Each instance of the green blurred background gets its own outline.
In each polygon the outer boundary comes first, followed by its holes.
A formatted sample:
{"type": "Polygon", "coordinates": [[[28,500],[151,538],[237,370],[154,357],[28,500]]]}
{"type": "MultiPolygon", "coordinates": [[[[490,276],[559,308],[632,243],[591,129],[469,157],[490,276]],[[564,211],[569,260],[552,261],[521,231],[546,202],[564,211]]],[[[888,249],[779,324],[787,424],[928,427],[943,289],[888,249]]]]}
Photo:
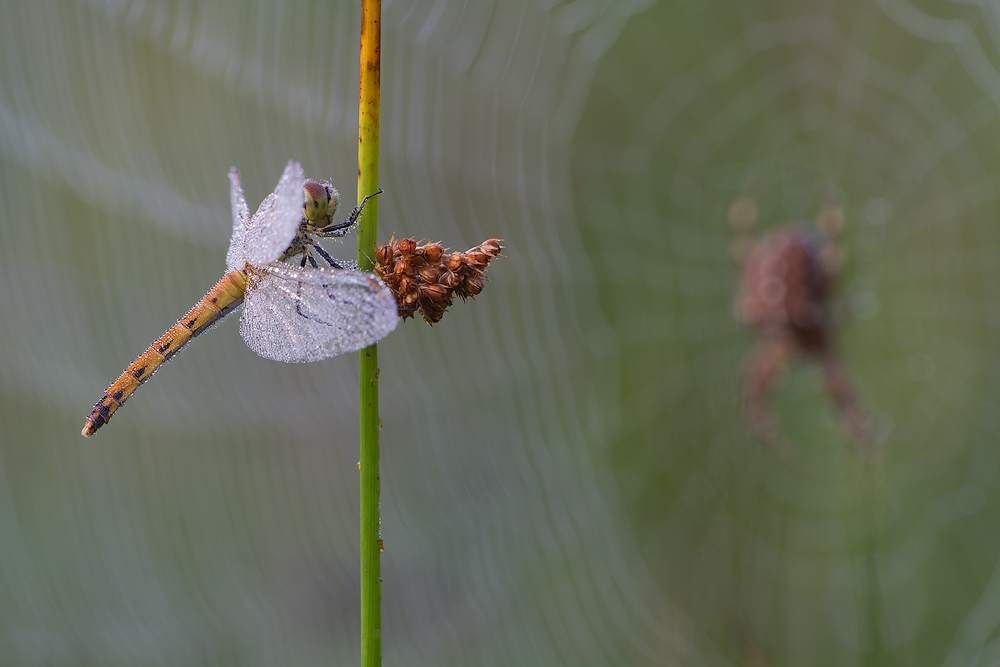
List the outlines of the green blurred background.
{"type": "MultiPolygon", "coordinates": [[[[1000,663],[1000,501],[992,492],[1000,473],[1000,13],[990,4],[897,0],[746,2],[475,2],[403,0],[384,6],[380,234],[437,239],[458,250],[501,236],[507,248],[476,303],[456,306],[439,326],[409,321],[381,343],[385,665],[995,665],[1000,663]],[[779,464],[748,434],[738,401],[743,365],[755,342],[731,317],[738,274],[729,255],[728,207],[748,175],[765,181],[759,229],[814,217],[816,184],[832,180],[845,196],[847,258],[836,299],[843,355],[877,424],[882,451],[867,465],[853,457],[814,367],[800,364],[781,379],[773,403],[796,462],[779,464]]],[[[233,317],[166,367],[91,441],[78,435],[87,412],[118,373],[221,278],[230,228],[227,169],[240,166],[251,207],[272,189],[287,159],[301,160],[309,177],[331,179],[354,205],[359,7],[348,2],[0,2],[0,663],[14,665],[316,665],[358,663],[357,359],[354,354],[311,365],[285,365],[258,358],[242,343],[233,317]]],[[[352,258],[353,239],[331,251],[352,258]]]]}

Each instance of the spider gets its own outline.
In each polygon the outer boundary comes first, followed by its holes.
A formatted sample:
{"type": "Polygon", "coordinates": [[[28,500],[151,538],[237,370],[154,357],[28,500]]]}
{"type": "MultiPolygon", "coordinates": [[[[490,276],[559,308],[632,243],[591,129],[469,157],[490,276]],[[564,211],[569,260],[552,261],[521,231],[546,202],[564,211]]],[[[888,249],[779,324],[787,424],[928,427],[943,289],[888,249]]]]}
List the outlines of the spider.
{"type": "Polygon", "coordinates": [[[848,372],[835,346],[836,325],[831,317],[829,304],[836,276],[844,260],[844,251],[840,239],[844,216],[836,192],[831,186],[824,187],[820,195],[816,229],[810,229],[800,224],[788,224],[755,240],[752,231],[757,219],[760,187],[752,184],[746,186],[730,206],[728,216],[733,234],[731,249],[735,262],[743,268],[734,309],[736,320],[756,332],[758,341],[746,368],[743,397],[751,429],[769,445],[776,446],[781,437],[769,404],[775,381],[791,362],[801,357],[818,364],[823,374],[825,388],[842,424],[858,444],[870,445],[873,441],[869,417],[854,393],[848,372]]]}

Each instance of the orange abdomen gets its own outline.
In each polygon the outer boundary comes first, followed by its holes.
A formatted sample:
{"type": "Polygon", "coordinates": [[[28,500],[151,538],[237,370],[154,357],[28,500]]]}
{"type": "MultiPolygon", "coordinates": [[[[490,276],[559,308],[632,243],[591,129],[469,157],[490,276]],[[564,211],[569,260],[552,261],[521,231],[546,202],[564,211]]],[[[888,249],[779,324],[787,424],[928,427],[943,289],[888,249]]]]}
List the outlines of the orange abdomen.
{"type": "Polygon", "coordinates": [[[109,421],[114,412],[165,362],[174,356],[193,338],[206,330],[226,316],[242,303],[246,289],[247,277],[244,271],[235,271],[225,275],[193,308],[131,364],[108,389],[87,418],[82,434],[89,437],[99,428],[109,421]]]}

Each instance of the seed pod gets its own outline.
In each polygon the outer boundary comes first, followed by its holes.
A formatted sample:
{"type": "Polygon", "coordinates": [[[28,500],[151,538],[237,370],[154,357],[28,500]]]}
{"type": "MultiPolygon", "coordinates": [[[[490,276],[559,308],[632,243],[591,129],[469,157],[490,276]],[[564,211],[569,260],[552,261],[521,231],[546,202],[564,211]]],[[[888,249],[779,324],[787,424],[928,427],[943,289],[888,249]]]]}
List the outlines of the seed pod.
{"type": "Polygon", "coordinates": [[[431,325],[441,320],[446,309],[442,307],[424,306],[419,310],[427,323],[431,325]]]}
{"type": "Polygon", "coordinates": [[[385,267],[392,268],[390,263],[391,263],[393,255],[393,249],[387,244],[378,247],[376,251],[376,261],[378,265],[385,267]]]}
{"type": "Polygon", "coordinates": [[[420,268],[418,271],[419,278],[426,283],[437,283],[442,273],[440,266],[435,264],[436,265],[426,265],[420,268]]]}
{"type": "Polygon", "coordinates": [[[413,260],[412,256],[404,256],[397,261],[394,268],[394,272],[397,274],[402,274],[413,275],[414,271],[413,260]]]}
{"type": "Polygon", "coordinates": [[[408,256],[414,254],[416,247],[416,242],[411,238],[403,238],[398,243],[398,248],[403,256],[408,256]]]}
{"type": "Polygon", "coordinates": [[[466,253],[466,259],[468,264],[477,269],[485,269],[491,258],[485,252],[473,250],[466,253]]]}
{"type": "Polygon", "coordinates": [[[430,242],[423,247],[423,255],[429,263],[436,263],[440,260],[444,252],[443,246],[439,243],[430,242]]]}
{"type": "Polygon", "coordinates": [[[498,257],[502,248],[499,239],[490,239],[479,246],[482,251],[491,257],[498,257]]]}
{"type": "Polygon", "coordinates": [[[402,294],[402,304],[405,306],[414,306],[417,302],[419,298],[420,294],[419,290],[415,290],[403,293],[402,294]]]}
{"type": "Polygon", "coordinates": [[[401,276],[397,278],[397,288],[400,293],[408,293],[417,290],[419,286],[416,280],[407,276],[401,276]]]}
{"type": "Polygon", "coordinates": [[[471,277],[465,280],[456,288],[456,292],[464,299],[475,296],[482,292],[484,285],[483,277],[476,277],[471,277]]]}
{"type": "Polygon", "coordinates": [[[439,284],[424,284],[426,285],[421,285],[419,289],[422,301],[439,302],[447,300],[449,290],[446,286],[439,284]]]}
{"type": "Polygon", "coordinates": [[[458,274],[452,271],[446,271],[440,275],[438,282],[441,284],[449,288],[455,288],[463,281],[458,274]]]}

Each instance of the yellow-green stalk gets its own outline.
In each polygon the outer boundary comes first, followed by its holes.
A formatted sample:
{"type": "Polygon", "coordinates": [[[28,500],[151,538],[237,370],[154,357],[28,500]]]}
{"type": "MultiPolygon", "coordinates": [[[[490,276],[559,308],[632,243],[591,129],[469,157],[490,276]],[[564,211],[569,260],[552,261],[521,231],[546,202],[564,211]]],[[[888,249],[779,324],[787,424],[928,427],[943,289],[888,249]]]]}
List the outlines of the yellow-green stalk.
{"type": "MultiPolygon", "coordinates": [[[[360,551],[361,573],[361,663],[363,667],[379,667],[382,661],[380,549],[380,499],[378,383],[377,344],[360,351],[360,551]]],[[[362,0],[359,103],[358,189],[357,202],[378,190],[380,92],[380,40],[381,0],[362,0]]],[[[378,197],[366,204],[358,229],[358,264],[361,271],[371,271],[377,232],[378,197]]]]}

